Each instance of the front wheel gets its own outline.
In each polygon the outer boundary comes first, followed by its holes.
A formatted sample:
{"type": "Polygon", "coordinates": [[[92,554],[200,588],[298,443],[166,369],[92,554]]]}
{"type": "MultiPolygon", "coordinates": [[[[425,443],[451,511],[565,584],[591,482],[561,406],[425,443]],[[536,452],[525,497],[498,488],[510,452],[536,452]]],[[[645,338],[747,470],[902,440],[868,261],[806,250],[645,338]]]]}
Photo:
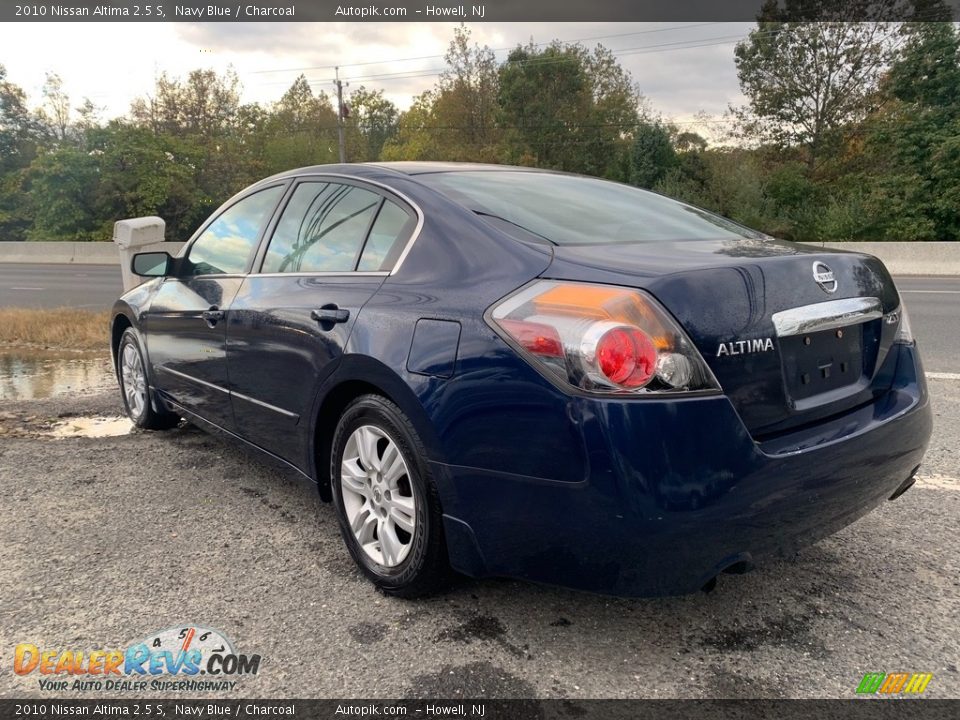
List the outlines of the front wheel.
{"type": "Polygon", "coordinates": [[[331,467],[332,494],[342,535],[350,553],[364,574],[385,593],[403,597],[417,597],[437,591],[447,579],[449,572],[438,493],[425,460],[425,450],[411,423],[395,404],[377,395],[363,395],[349,405],[338,423],[332,444],[331,467]]]}
{"type": "Polygon", "coordinates": [[[180,420],[179,416],[164,410],[157,411],[152,407],[150,386],[147,378],[145,362],[137,334],[132,328],[127,328],[122,335],[117,354],[117,372],[126,413],[132,422],[139,428],[157,430],[168,429],[176,426],[180,420]]]}

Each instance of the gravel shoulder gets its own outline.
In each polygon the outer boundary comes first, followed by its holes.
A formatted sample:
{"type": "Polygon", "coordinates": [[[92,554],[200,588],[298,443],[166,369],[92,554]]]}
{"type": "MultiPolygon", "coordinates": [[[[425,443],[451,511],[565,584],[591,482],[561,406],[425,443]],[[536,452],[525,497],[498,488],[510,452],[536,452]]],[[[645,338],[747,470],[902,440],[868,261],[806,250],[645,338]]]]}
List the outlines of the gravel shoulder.
{"type": "Polygon", "coordinates": [[[414,602],[385,598],[360,577],[342,544],[331,507],[322,502],[311,485],[262,462],[236,445],[187,426],[167,433],[134,432],[120,437],[52,439],[42,434],[58,419],[81,415],[120,415],[119,395],[113,390],[3,405],[0,414],[0,583],[5,588],[0,613],[0,697],[41,696],[36,674],[22,678],[11,673],[13,646],[26,641],[52,649],[121,648],[153,631],[190,621],[222,630],[242,652],[264,656],[258,676],[239,679],[237,697],[461,697],[625,698],[850,697],[865,672],[933,672],[927,697],[960,697],[960,558],[957,523],[960,512],[960,382],[932,380],[936,433],[918,484],[896,502],[888,503],[847,529],[791,558],[767,563],[746,576],[723,576],[714,593],[655,600],[618,600],[506,580],[463,581],[443,596],[414,602]]]}

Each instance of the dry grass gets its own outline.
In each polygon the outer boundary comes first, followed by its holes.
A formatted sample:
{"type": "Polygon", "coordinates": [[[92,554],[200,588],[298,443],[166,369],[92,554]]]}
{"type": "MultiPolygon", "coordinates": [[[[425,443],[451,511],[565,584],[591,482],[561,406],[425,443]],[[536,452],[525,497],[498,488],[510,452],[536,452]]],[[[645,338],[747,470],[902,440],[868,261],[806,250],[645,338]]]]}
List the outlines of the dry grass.
{"type": "Polygon", "coordinates": [[[62,309],[40,309],[0,308],[0,346],[24,348],[89,351],[109,351],[109,333],[110,313],[106,311],[89,311],[66,308],[62,309]]]}

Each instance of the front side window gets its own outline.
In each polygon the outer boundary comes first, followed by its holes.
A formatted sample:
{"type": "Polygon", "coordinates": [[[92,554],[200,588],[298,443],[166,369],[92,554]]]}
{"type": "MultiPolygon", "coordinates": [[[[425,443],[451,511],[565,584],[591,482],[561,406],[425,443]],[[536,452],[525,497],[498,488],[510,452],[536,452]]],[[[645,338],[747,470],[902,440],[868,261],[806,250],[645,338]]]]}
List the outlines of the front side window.
{"type": "Polygon", "coordinates": [[[284,190],[283,186],[276,186],[252,194],[234,204],[209,225],[191,246],[187,256],[186,273],[193,275],[222,274],[236,274],[245,272],[249,260],[257,245],[261,229],[278,202],[284,190]]]}
{"type": "Polygon", "coordinates": [[[280,272],[342,272],[354,270],[372,222],[377,214],[382,198],[377,194],[355,186],[321,181],[309,181],[298,185],[283,212],[272,237],[261,269],[263,273],[280,272]]]}

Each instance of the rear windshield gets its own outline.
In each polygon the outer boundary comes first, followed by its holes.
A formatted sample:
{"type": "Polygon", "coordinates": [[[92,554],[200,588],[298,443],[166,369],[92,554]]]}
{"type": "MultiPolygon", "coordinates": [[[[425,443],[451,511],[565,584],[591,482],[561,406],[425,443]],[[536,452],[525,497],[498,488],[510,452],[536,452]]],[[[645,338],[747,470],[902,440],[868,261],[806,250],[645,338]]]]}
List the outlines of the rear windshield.
{"type": "Polygon", "coordinates": [[[461,171],[418,175],[417,179],[476,212],[500,218],[560,245],[680,241],[687,240],[763,238],[762,234],[697,208],[634,187],[597,179],[557,174],[515,171],[461,171]]]}

